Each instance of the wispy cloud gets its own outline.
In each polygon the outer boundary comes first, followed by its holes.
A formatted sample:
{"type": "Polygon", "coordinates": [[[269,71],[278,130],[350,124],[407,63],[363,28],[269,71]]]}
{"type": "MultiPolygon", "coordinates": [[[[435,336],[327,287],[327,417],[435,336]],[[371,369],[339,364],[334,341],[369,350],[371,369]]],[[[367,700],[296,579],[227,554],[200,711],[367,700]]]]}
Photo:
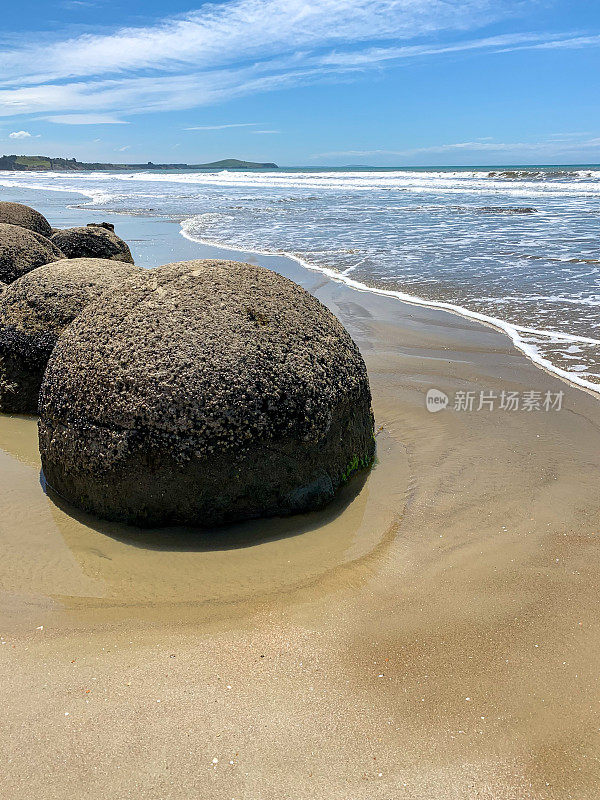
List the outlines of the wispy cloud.
{"type": "Polygon", "coordinates": [[[486,50],[499,53],[505,53],[517,50],[534,49],[580,48],[600,45],[600,35],[583,37],[573,33],[516,33],[456,42],[448,44],[424,45],[409,45],[398,47],[377,47],[354,51],[331,52],[320,57],[320,61],[323,65],[340,66],[368,67],[382,62],[482,50],[486,50]]]}
{"type": "MultiPolygon", "coordinates": [[[[246,95],[323,81],[351,79],[356,74],[406,60],[473,52],[506,52],[519,49],[578,48],[600,46],[600,35],[577,31],[569,33],[522,33],[473,39],[473,31],[521,9],[525,0],[315,0],[231,0],[219,3],[209,3],[184,15],[163,19],[150,26],[118,29],[108,34],[90,34],[29,45],[36,37],[24,38],[21,46],[11,39],[0,53],[0,117],[51,114],[47,119],[58,124],[118,124],[122,115],[203,107],[246,95]]],[[[254,127],[261,123],[230,123],[221,125],[198,125],[187,130],[209,131],[237,127],[254,127]]]]}
{"type": "Polygon", "coordinates": [[[231,128],[235,128],[250,127],[258,125],[260,123],[225,123],[227,124],[193,126],[185,128],[184,130],[189,131],[215,131],[227,129],[231,128]]]}
{"type": "Polygon", "coordinates": [[[280,63],[275,71],[271,71],[271,65],[257,64],[249,67],[192,74],[129,78],[60,84],[49,84],[12,89],[0,89],[0,116],[11,116],[29,114],[45,114],[58,110],[99,113],[127,109],[129,113],[137,113],[187,109],[191,107],[205,106],[242,96],[314,82],[323,78],[323,70],[317,66],[301,69],[286,69],[286,65],[280,63]]]}
{"type": "Polygon", "coordinates": [[[89,8],[98,6],[100,4],[100,0],[63,0],[60,4],[62,8],[69,9],[67,10],[82,8],[89,8]]]}
{"type": "Polygon", "coordinates": [[[73,125],[82,125],[129,124],[127,121],[119,119],[111,115],[105,114],[66,114],[62,115],[53,115],[44,117],[45,120],[56,124],[73,125]]]}
{"type": "Polygon", "coordinates": [[[314,3],[303,0],[235,0],[218,4],[208,4],[183,16],[162,20],[152,26],[120,29],[109,35],[86,35],[38,47],[34,44],[0,53],[0,72],[3,82],[33,83],[94,75],[99,76],[140,69],[180,71],[183,64],[203,68],[293,52],[300,47],[312,49],[338,43],[364,42],[373,39],[405,39],[446,30],[462,30],[472,28],[503,16],[519,3],[514,0],[357,0],[320,0],[314,3]]]}
{"type": "Polygon", "coordinates": [[[535,155],[547,155],[558,156],[562,154],[567,155],[571,152],[580,152],[600,150],[600,137],[585,138],[572,134],[557,134],[542,140],[530,142],[499,142],[487,137],[468,141],[449,143],[406,149],[362,149],[333,151],[316,154],[310,157],[317,160],[356,157],[365,158],[398,157],[408,158],[422,155],[441,155],[455,153],[476,153],[501,154],[505,153],[535,155]]]}
{"type": "Polygon", "coordinates": [[[282,132],[278,130],[254,130],[256,131],[251,131],[252,134],[260,135],[279,134],[282,132]]]}

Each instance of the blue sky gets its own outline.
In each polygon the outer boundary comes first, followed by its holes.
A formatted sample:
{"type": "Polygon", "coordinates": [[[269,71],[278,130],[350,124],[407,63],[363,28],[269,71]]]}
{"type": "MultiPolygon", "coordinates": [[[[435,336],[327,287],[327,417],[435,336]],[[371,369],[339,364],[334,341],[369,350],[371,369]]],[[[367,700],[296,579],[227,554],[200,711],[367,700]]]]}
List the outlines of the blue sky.
{"type": "Polygon", "coordinates": [[[22,0],[5,4],[0,39],[0,151],[5,153],[46,154],[116,162],[199,162],[228,157],[274,161],[283,165],[390,165],[600,163],[600,4],[594,0],[235,0],[206,4],[148,0],[143,4],[129,0],[22,0]]]}

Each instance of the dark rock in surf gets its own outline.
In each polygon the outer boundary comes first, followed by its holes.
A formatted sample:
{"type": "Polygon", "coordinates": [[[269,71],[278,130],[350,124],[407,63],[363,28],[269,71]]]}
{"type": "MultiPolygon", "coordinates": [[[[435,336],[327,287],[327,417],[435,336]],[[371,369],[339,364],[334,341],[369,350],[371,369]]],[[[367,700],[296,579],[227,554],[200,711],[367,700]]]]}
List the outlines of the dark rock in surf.
{"type": "Polygon", "coordinates": [[[22,204],[4,201],[0,201],[0,223],[15,225],[32,231],[47,237],[51,236],[52,229],[49,222],[43,215],[32,208],[22,204]]]}
{"type": "Polygon", "coordinates": [[[161,267],[109,302],[90,305],[61,336],[50,359],[40,394],[40,449],[45,477],[55,492],[78,507],[102,517],[143,525],[187,524],[209,526],[235,520],[308,511],[324,506],[353,471],[371,464],[374,453],[373,422],[367,372],[359,350],[337,318],[315,298],[293,282],[262,267],[226,261],[191,261],[161,267]]]}
{"type": "Polygon", "coordinates": [[[33,269],[51,262],[64,258],[64,254],[53,242],[41,235],[25,228],[10,224],[0,223],[0,281],[10,283],[33,269]]]}
{"type": "Polygon", "coordinates": [[[477,210],[483,213],[515,214],[530,214],[537,213],[537,209],[533,207],[482,207],[477,210]]]}
{"type": "Polygon", "coordinates": [[[133,259],[128,245],[110,229],[99,225],[92,225],[61,230],[52,235],[51,239],[64,253],[67,258],[98,258],[133,263],[133,259]]]}
{"type": "Polygon", "coordinates": [[[106,222],[92,222],[94,223],[89,223],[88,222],[87,227],[96,227],[103,228],[110,231],[114,232],[115,228],[114,224],[106,222]]]}
{"type": "Polygon", "coordinates": [[[39,389],[48,360],[60,334],[91,301],[98,300],[106,291],[121,290],[127,277],[138,273],[142,268],[113,261],[93,259],[64,259],[35,269],[9,285],[0,296],[0,411],[12,413],[37,413],[39,389]]]}

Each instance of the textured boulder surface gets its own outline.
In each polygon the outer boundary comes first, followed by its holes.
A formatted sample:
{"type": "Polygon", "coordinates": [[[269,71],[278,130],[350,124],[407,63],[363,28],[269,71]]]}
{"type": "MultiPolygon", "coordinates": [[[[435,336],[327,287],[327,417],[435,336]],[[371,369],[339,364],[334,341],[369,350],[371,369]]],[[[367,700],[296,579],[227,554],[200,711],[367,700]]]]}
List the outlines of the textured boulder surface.
{"type": "Polygon", "coordinates": [[[106,229],[114,232],[114,224],[106,222],[92,222],[94,223],[89,223],[88,222],[87,227],[98,227],[106,229]]]}
{"type": "Polygon", "coordinates": [[[93,224],[82,227],[78,227],[56,231],[51,237],[51,241],[59,247],[67,258],[100,258],[124,262],[133,263],[133,259],[128,245],[111,230],[103,225],[93,224]]]}
{"type": "Polygon", "coordinates": [[[10,224],[25,228],[42,235],[46,237],[50,237],[52,230],[50,224],[44,216],[32,208],[18,203],[0,201],[0,223],[10,224]]]}
{"type": "Polygon", "coordinates": [[[63,259],[64,255],[58,247],[48,239],[39,234],[15,225],[0,223],[0,281],[10,283],[33,269],[51,262],[63,259]]]}
{"type": "Polygon", "coordinates": [[[107,291],[121,290],[128,276],[137,275],[141,268],[113,261],[96,259],[64,259],[35,269],[9,285],[0,295],[0,410],[11,413],[37,413],[39,390],[48,359],[61,333],[90,302],[97,300],[107,291]]]}
{"type": "Polygon", "coordinates": [[[352,339],[331,311],[295,283],[264,268],[242,263],[210,260],[175,263],[154,270],[109,303],[93,303],[61,335],[48,364],[40,396],[40,449],[45,478],[57,493],[75,505],[100,516],[142,525],[188,524],[204,526],[253,517],[295,513],[322,507],[354,470],[371,465],[374,451],[370,390],[364,361],[352,339]]]}

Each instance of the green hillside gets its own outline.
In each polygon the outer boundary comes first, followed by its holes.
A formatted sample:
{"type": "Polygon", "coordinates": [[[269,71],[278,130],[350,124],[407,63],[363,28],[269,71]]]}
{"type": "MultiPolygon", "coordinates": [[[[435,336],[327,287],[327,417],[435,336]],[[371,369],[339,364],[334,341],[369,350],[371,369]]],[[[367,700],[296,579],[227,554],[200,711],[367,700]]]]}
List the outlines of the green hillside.
{"type": "Polygon", "coordinates": [[[95,162],[79,162],[75,159],[56,158],[47,156],[31,156],[5,155],[0,158],[0,170],[21,171],[35,170],[62,171],[85,171],[104,170],[115,171],[119,170],[136,171],[142,170],[189,169],[274,169],[278,168],[276,164],[271,162],[266,163],[252,162],[235,159],[226,159],[214,162],[199,164],[156,164],[149,162],[142,164],[115,164],[95,162]]]}

